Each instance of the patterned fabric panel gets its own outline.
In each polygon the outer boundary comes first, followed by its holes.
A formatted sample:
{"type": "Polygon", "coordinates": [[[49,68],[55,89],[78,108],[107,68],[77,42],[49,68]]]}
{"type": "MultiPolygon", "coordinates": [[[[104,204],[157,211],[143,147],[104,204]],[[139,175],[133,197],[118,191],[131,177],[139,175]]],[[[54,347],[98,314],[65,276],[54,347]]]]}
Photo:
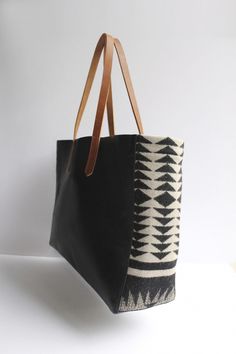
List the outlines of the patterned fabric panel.
{"type": "Polygon", "coordinates": [[[133,233],[131,251],[129,261],[128,273],[119,308],[119,312],[139,310],[174,300],[175,296],[175,269],[178,255],[179,243],[182,181],[182,165],[184,146],[184,142],[178,139],[167,137],[156,137],[137,135],[134,179],[135,197],[133,233]]]}

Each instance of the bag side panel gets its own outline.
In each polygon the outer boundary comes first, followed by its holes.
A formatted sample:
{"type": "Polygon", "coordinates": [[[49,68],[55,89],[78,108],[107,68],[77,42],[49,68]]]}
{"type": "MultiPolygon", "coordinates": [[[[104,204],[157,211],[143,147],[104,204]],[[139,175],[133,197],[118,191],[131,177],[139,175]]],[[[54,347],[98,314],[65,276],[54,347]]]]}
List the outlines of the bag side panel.
{"type": "Polygon", "coordinates": [[[153,137],[138,135],[136,145],[134,184],[135,193],[134,210],[134,219],[131,251],[129,259],[129,265],[127,273],[127,277],[121,298],[119,312],[123,312],[143,309],[174,300],[175,296],[175,270],[177,261],[179,246],[180,217],[181,207],[182,175],[182,165],[184,144],[183,141],[167,137],[153,137]]]}

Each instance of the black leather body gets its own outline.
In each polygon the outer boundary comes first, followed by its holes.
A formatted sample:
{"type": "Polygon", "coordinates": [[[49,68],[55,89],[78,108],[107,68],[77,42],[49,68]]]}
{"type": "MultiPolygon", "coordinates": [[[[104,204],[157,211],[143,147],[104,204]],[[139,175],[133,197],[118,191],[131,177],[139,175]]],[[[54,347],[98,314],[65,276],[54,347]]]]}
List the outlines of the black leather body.
{"type": "Polygon", "coordinates": [[[50,240],[50,245],[56,249],[82,276],[95,290],[105,302],[113,313],[117,313],[127,274],[131,244],[133,221],[134,199],[134,174],[135,146],[137,135],[117,135],[113,137],[101,137],[98,156],[93,174],[87,178],[84,172],[90,145],[91,137],[83,137],[76,140],[76,147],[72,162],[71,172],[66,171],[72,140],[61,140],[57,141],[56,195],[50,240]]]}

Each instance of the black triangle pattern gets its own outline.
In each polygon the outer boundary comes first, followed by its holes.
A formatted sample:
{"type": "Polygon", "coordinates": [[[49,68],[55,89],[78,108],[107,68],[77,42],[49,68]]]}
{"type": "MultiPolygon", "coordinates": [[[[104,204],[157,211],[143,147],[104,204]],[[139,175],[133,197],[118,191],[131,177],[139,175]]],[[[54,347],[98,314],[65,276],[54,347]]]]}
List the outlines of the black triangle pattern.
{"type": "Polygon", "coordinates": [[[137,241],[141,239],[143,239],[143,238],[148,236],[148,234],[144,234],[140,232],[135,232],[134,230],[133,235],[133,241],[136,241],[137,239],[137,241]]]}
{"type": "Polygon", "coordinates": [[[142,144],[152,144],[152,141],[142,135],[141,134],[138,138],[138,142],[142,144]]]}
{"type": "Polygon", "coordinates": [[[176,200],[171,194],[166,191],[162,194],[157,196],[156,198],[155,196],[155,200],[157,200],[159,204],[160,204],[164,207],[170,206],[175,200],[176,202],[176,200]]]}
{"type": "Polygon", "coordinates": [[[152,252],[152,254],[156,257],[161,260],[162,259],[164,258],[172,252],[165,252],[161,251],[163,252],[152,252]]]}
{"type": "Polygon", "coordinates": [[[167,303],[175,299],[175,275],[170,276],[167,278],[160,277],[150,278],[152,279],[135,277],[128,275],[127,276],[121,299],[119,308],[119,312],[135,311],[145,309],[152,307],[156,305],[167,303]]]}
{"type": "Polygon", "coordinates": [[[143,215],[136,215],[135,213],[134,217],[134,221],[135,223],[139,223],[147,219],[148,219],[148,217],[143,215]]]}
{"type": "Polygon", "coordinates": [[[144,212],[149,210],[149,207],[144,207],[139,205],[135,205],[134,208],[134,213],[136,214],[140,214],[144,212]]]}
{"type": "Polygon", "coordinates": [[[134,231],[138,232],[139,231],[144,230],[147,226],[140,223],[135,222],[134,221],[133,226],[134,231]]]}
{"type": "Polygon", "coordinates": [[[135,174],[134,175],[135,179],[140,180],[140,179],[143,180],[149,180],[149,181],[152,179],[139,170],[135,170],[135,174]]]}
{"type": "Polygon", "coordinates": [[[166,216],[173,212],[175,209],[173,208],[154,208],[158,213],[164,216],[166,216]]]}
{"type": "Polygon", "coordinates": [[[131,249],[131,253],[135,258],[135,256],[139,256],[145,254],[145,252],[140,251],[136,249],[131,249]]]}
{"type": "Polygon", "coordinates": [[[169,217],[155,217],[156,220],[163,225],[167,225],[169,222],[173,220],[173,218],[169,217]]]}
{"type": "Polygon", "coordinates": [[[149,150],[142,145],[143,144],[137,143],[136,146],[136,151],[139,152],[145,152],[149,153],[149,150]]]}
{"type": "Polygon", "coordinates": [[[171,243],[167,243],[163,244],[164,243],[160,244],[151,244],[158,249],[158,250],[163,251],[171,245],[171,243]]]}
{"type": "Polygon", "coordinates": [[[166,164],[162,166],[157,169],[156,172],[161,172],[172,173],[176,173],[176,171],[168,164],[166,164]]]}
{"type": "Polygon", "coordinates": [[[132,239],[130,253],[130,261],[127,272],[127,276],[120,303],[119,312],[137,310],[150,307],[162,303],[172,301],[175,297],[175,265],[177,260],[179,247],[179,238],[182,186],[182,160],[184,144],[179,140],[168,137],[164,138],[157,138],[149,136],[137,135],[135,160],[134,163],[134,210],[132,239]]]}
{"type": "Polygon", "coordinates": [[[154,226],[157,231],[158,231],[163,235],[165,234],[172,229],[172,226],[158,226],[156,225],[154,226]]]}
{"type": "Polygon", "coordinates": [[[168,155],[166,155],[163,157],[155,161],[155,162],[164,163],[171,163],[175,164],[175,160],[167,154],[168,155]]]}
{"type": "Polygon", "coordinates": [[[134,184],[135,189],[136,188],[143,189],[149,189],[148,185],[147,185],[143,182],[141,180],[137,179],[134,184]]]}
{"type": "Polygon", "coordinates": [[[162,184],[156,188],[156,190],[171,191],[175,191],[175,188],[173,187],[172,186],[170,183],[166,182],[167,183],[162,184]]]}
{"type": "Polygon", "coordinates": [[[141,242],[139,241],[133,240],[133,246],[137,249],[146,245],[146,243],[145,242],[141,242]]]}
{"type": "Polygon", "coordinates": [[[172,147],[168,146],[158,151],[159,155],[160,153],[165,154],[174,155],[178,155],[177,153],[172,147]]]}
{"type": "Polygon", "coordinates": [[[166,243],[166,241],[172,237],[173,237],[173,235],[169,235],[170,234],[166,235],[154,235],[154,238],[162,243],[166,243]]]}
{"type": "Polygon", "coordinates": [[[158,142],[159,145],[169,145],[178,146],[176,142],[170,138],[168,137],[158,142]]]}
{"type": "Polygon", "coordinates": [[[138,205],[142,204],[146,202],[150,199],[149,196],[139,189],[138,189],[136,190],[135,191],[135,203],[138,205]]]}
{"type": "Polygon", "coordinates": [[[155,181],[163,181],[172,182],[176,182],[174,178],[170,175],[167,173],[165,174],[164,174],[161,176],[155,179],[155,181]]]}
{"type": "Polygon", "coordinates": [[[136,158],[138,161],[142,161],[151,162],[151,160],[144,155],[140,153],[136,153],[136,158]]]}
{"type": "Polygon", "coordinates": [[[147,166],[138,160],[137,160],[135,164],[135,169],[138,170],[147,171],[151,171],[147,166]]]}

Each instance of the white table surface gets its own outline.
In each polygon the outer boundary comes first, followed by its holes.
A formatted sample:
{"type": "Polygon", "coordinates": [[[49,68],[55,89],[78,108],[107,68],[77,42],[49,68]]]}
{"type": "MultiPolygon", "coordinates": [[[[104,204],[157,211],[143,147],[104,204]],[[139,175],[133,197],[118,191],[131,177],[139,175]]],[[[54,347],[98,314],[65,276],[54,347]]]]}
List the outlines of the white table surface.
{"type": "Polygon", "coordinates": [[[177,264],[176,285],[176,301],[154,307],[150,309],[136,312],[113,315],[102,301],[78,274],[62,258],[25,257],[17,256],[0,256],[0,354],[64,353],[69,354],[78,353],[141,354],[165,354],[169,353],[208,354],[236,354],[236,271],[231,265],[223,264],[177,264]]]}

